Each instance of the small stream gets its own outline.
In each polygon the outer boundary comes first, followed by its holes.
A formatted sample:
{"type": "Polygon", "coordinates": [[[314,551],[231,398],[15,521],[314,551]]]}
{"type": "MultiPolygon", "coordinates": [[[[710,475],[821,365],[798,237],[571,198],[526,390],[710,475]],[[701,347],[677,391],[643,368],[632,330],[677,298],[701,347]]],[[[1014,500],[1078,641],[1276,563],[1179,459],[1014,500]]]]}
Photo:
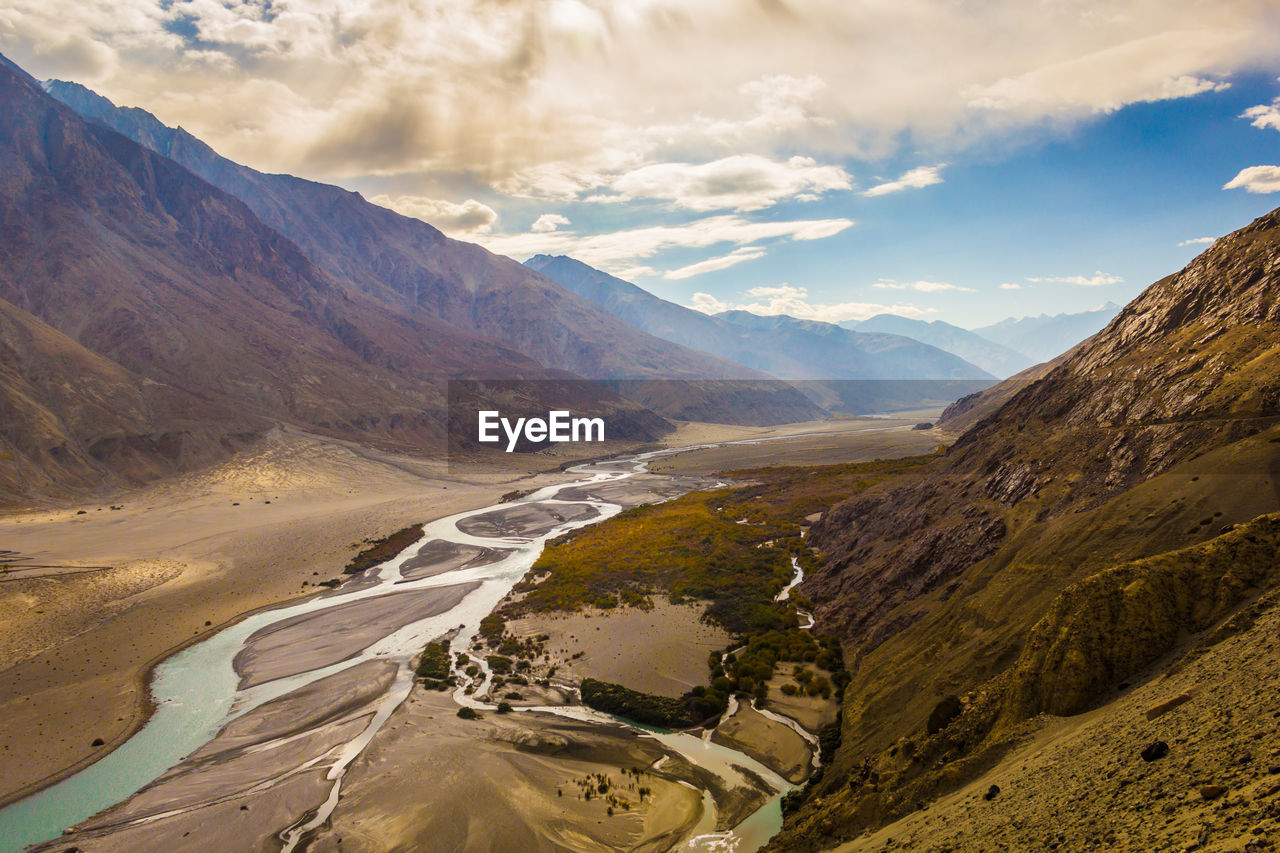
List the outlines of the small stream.
{"type": "MultiPolygon", "coordinates": [[[[397,675],[385,693],[375,701],[369,725],[332,755],[313,757],[307,764],[330,761],[326,777],[332,784],[328,797],[315,813],[282,831],[280,837],[287,852],[330,817],[337,804],[344,774],[412,690],[411,661],[429,641],[455,630],[454,648],[468,648],[481,623],[534,563],[547,541],[566,532],[610,518],[622,510],[622,505],[599,500],[560,500],[560,491],[622,480],[644,472],[653,458],[724,443],[650,452],[623,459],[587,464],[567,469],[583,479],[543,488],[517,501],[495,504],[426,523],[422,539],[357,582],[308,600],[255,614],[170,657],[156,668],[151,686],[156,710],[141,730],[118,748],[80,772],[0,811],[0,853],[15,853],[33,844],[52,839],[68,827],[128,798],[214,738],[224,726],[266,702],[370,659],[397,663],[397,675]],[[233,662],[253,634],[283,621],[382,595],[472,583],[479,584],[455,606],[442,613],[404,625],[354,655],[335,663],[242,689],[233,662]],[[537,536],[476,536],[459,530],[460,521],[524,504],[542,504],[548,507],[589,507],[595,514],[564,522],[537,536]],[[399,569],[423,544],[436,539],[463,545],[505,549],[507,554],[495,562],[416,580],[406,580],[399,569]]],[[[794,787],[749,756],[689,734],[659,732],[633,727],[729,782],[744,780],[737,768],[744,768],[767,782],[778,794],[730,832],[713,832],[717,817],[710,796],[704,792],[704,816],[696,834],[680,850],[751,853],[781,828],[781,796],[794,787]]],[[[628,725],[623,721],[581,706],[548,706],[534,709],[607,725],[628,725]]],[[[783,601],[804,575],[793,559],[796,576],[778,598],[783,601]]],[[[459,704],[486,708],[459,689],[454,695],[459,704]]],[[[156,820],[164,815],[150,815],[136,822],[156,820]]]]}

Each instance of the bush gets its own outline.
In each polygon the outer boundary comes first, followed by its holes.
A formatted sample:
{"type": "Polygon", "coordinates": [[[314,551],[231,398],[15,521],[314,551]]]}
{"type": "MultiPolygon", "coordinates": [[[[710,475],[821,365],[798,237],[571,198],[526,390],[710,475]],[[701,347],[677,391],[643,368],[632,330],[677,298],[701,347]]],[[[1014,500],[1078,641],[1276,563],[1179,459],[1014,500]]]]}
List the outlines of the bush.
{"type": "Polygon", "coordinates": [[[404,528],[378,540],[365,540],[372,543],[369,547],[359,552],[344,568],[344,573],[351,574],[360,572],[391,559],[423,536],[423,524],[418,524],[404,528]]]}
{"type": "Polygon", "coordinates": [[[461,707],[457,713],[457,717],[466,720],[476,720],[481,718],[481,715],[475,710],[469,707],[461,707]]]}
{"type": "Polygon", "coordinates": [[[618,685],[587,678],[583,680],[580,687],[583,703],[589,707],[643,724],[666,728],[685,728],[693,726],[697,722],[683,700],[646,694],[618,685]]]}
{"type": "Polygon", "coordinates": [[[496,713],[501,714],[505,714],[510,713],[514,710],[512,705],[505,701],[501,701],[496,707],[496,713]]]}
{"type": "Polygon", "coordinates": [[[505,675],[510,673],[512,669],[512,662],[510,658],[499,655],[487,655],[486,661],[492,672],[499,675],[505,675]]]}
{"type": "Polygon", "coordinates": [[[417,676],[424,679],[439,681],[449,678],[450,672],[450,658],[449,645],[447,641],[427,643],[420,659],[416,672],[417,676]]]}

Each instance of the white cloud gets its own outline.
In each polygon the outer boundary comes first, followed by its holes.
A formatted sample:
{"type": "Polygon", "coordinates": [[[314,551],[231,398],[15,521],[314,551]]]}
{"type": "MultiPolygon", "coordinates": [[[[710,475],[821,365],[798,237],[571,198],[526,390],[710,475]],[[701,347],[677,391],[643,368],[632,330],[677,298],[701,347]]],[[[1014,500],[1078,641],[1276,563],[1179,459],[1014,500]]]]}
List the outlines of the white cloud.
{"type": "MultiPolygon", "coordinates": [[[[1172,27],[1146,34],[1132,33],[1130,38],[1067,55],[1016,74],[1004,76],[990,83],[969,85],[962,90],[972,108],[1019,115],[1026,117],[1110,112],[1132,103],[1177,99],[1229,88],[1229,83],[1201,76],[1221,70],[1233,45],[1245,45],[1249,40],[1245,34],[1228,27],[1200,28],[1198,32],[1172,27]]],[[[1095,24],[1102,19],[1088,14],[1095,24]]]]}
{"type": "Polygon", "coordinates": [[[531,232],[543,233],[555,231],[561,226],[570,225],[571,223],[569,219],[561,214],[549,213],[544,213],[535,220],[530,227],[531,232]]]}
{"type": "Polygon", "coordinates": [[[450,236],[471,238],[488,233],[498,218],[497,213],[490,207],[473,199],[460,203],[417,196],[400,195],[392,197],[386,194],[370,197],[372,203],[389,208],[407,216],[417,218],[438,228],[450,236]]]}
{"type": "Polygon", "coordinates": [[[765,257],[766,253],[762,248],[755,246],[747,246],[736,249],[729,254],[700,261],[665,273],[663,277],[670,280],[677,280],[693,277],[704,273],[726,269],[740,263],[765,257]]]}
{"type": "Polygon", "coordinates": [[[975,292],[972,288],[964,287],[945,282],[938,282],[925,280],[913,282],[899,282],[891,280],[883,280],[873,284],[872,288],[895,290],[913,290],[930,293],[950,291],[961,292],[975,292]]]}
{"type": "Polygon", "coordinates": [[[1271,129],[1280,130],[1280,98],[1276,98],[1270,104],[1253,106],[1245,110],[1240,117],[1251,119],[1252,126],[1261,129],[1271,129]]]}
{"type": "Polygon", "coordinates": [[[1007,282],[999,285],[1000,289],[1012,291],[1024,289],[1027,286],[1017,283],[1011,283],[1007,282]]]}
{"type": "Polygon", "coordinates": [[[1089,287],[1094,287],[1120,283],[1125,280],[1121,277],[1097,271],[1091,276],[1076,275],[1069,276],[1027,277],[1027,281],[1035,283],[1064,283],[1089,287]]]}
{"type": "Polygon", "coordinates": [[[903,139],[942,152],[1014,128],[1071,120],[1141,101],[1185,97],[1220,89],[1232,72],[1276,67],[1280,20],[1266,2],[1217,3],[1208,18],[1203,0],[1084,0],[1056,5],[1003,0],[967,5],[948,0],[854,3],[843,0],[744,3],[739,0],[503,0],[389,0],[379,3],[310,0],[306,3],[124,0],[11,0],[0,14],[0,50],[38,76],[84,78],[117,103],[146,107],[170,124],[180,124],[227,155],[256,167],[328,179],[381,175],[466,178],[497,188],[535,180],[543,194],[557,176],[569,197],[649,164],[684,162],[709,164],[747,151],[776,162],[798,152],[824,162],[895,155],[903,139]],[[761,75],[762,59],[788,73],[761,75]]]}
{"type": "Polygon", "coordinates": [[[1183,247],[1191,245],[1208,244],[1212,244],[1216,238],[1210,237],[1198,237],[1181,241],[1177,244],[1179,247],[1183,247]]]}
{"type": "Polygon", "coordinates": [[[1264,194],[1280,191],[1280,166],[1270,165],[1261,165],[1244,168],[1230,181],[1224,185],[1222,189],[1245,188],[1249,193],[1264,194]]]}
{"type": "Polygon", "coordinates": [[[916,317],[930,313],[931,309],[923,309],[913,305],[900,303],[892,305],[858,302],[823,303],[810,301],[807,288],[784,284],[777,286],[751,288],[741,295],[745,301],[730,303],[703,292],[694,294],[688,307],[711,314],[729,310],[741,310],[764,316],[785,315],[803,319],[834,323],[867,319],[878,314],[889,313],[909,317],[916,317]]]}
{"type": "Polygon", "coordinates": [[[827,191],[848,189],[852,186],[848,175],[841,167],[820,165],[811,158],[796,156],[781,162],[753,154],[739,154],[703,164],[673,162],[649,164],[611,179],[606,184],[608,192],[588,196],[583,201],[608,203],[647,199],[669,201],[672,207],[702,212],[723,209],[745,212],[767,208],[784,199],[815,200],[827,191]]]}
{"type": "Polygon", "coordinates": [[[703,292],[695,292],[691,298],[691,303],[688,307],[706,314],[715,314],[730,310],[734,306],[717,299],[710,294],[703,292]]]}
{"type": "Polygon", "coordinates": [[[863,192],[864,196],[873,197],[897,192],[910,188],[922,188],[943,182],[940,171],[947,164],[941,164],[934,166],[918,167],[905,173],[895,180],[876,185],[863,192]]]}
{"type": "Polygon", "coordinates": [[[510,235],[481,235],[475,239],[492,251],[515,257],[525,257],[537,254],[568,255],[623,278],[652,274],[654,270],[648,266],[638,267],[634,262],[650,258],[665,250],[680,248],[707,248],[721,244],[734,244],[745,247],[776,239],[803,241],[823,239],[837,234],[854,225],[850,219],[799,220],[758,223],[736,215],[719,215],[677,225],[659,225],[598,234],[584,235],[571,230],[510,235]]]}

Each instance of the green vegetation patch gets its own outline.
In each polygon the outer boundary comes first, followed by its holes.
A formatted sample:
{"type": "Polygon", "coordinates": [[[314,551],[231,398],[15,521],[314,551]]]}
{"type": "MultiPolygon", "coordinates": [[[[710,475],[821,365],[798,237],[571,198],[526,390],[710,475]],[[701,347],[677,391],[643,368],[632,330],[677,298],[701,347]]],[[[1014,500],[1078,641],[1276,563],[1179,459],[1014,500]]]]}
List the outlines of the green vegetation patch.
{"type": "Polygon", "coordinates": [[[693,727],[697,722],[686,700],[645,694],[619,685],[588,678],[583,680],[580,686],[582,702],[591,708],[625,718],[642,724],[671,729],[693,727]]]}
{"type": "Polygon", "coordinates": [[[441,689],[449,684],[450,678],[450,656],[449,643],[445,641],[427,643],[416,670],[416,675],[423,680],[425,686],[430,689],[441,689]]]}
{"type": "Polygon", "coordinates": [[[353,574],[369,569],[392,558],[424,536],[422,524],[415,524],[397,531],[387,536],[376,540],[368,539],[364,540],[369,546],[357,554],[343,570],[348,574],[353,574]]]}
{"type": "MultiPolygon", "coordinates": [[[[812,567],[812,557],[799,535],[805,517],[884,479],[918,468],[933,456],[831,466],[755,469],[732,472],[731,476],[758,481],[748,486],[692,493],[664,503],[632,508],[605,522],[575,531],[549,543],[524,580],[515,587],[524,598],[503,608],[508,617],[538,612],[575,611],[588,607],[608,609],[621,605],[649,608],[653,594],[667,594],[673,602],[705,601],[707,619],[734,633],[751,634],[795,626],[794,605],[773,602],[792,575],[790,557],[795,556],[804,567],[812,567]]],[[[502,635],[496,623],[490,633],[502,635]]]]}

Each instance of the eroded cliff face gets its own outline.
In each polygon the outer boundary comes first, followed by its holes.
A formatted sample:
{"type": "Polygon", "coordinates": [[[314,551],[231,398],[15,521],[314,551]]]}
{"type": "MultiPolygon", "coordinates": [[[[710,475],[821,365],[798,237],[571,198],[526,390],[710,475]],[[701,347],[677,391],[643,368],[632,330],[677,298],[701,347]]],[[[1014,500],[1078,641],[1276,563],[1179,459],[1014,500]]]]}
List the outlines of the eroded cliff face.
{"type": "MultiPolygon", "coordinates": [[[[814,601],[819,624],[840,634],[858,667],[845,695],[844,739],[837,761],[775,846],[794,850],[848,836],[962,781],[984,767],[1019,721],[1041,712],[1074,713],[1089,706],[1180,637],[1207,627],[1203,614],[1178,604],[1191,593],[1174,589],[1187,577],[1141,561],[1232,535],[1229,528],[1280,508],[1280,213],[1275,212],[1222,239],[1182,271],[1155,283],[1100,332],[967,431],[941,459],[914,477],[885,484],[831,509],[813,529],[810,542],[824,553],[823,565],[801,589],[814,601]],[[922,738],[928,716],[947,695],[1000,696],[985,705],[987,717],[962,716],[958,735],[931,755],[932,770],[915,769],[876,794],[876,804],[852,794],[847,782],[859,773],[867,756],[884,755],[900,738],[922,738]],[[1142,574],[1141,586],[1112,584],[1119,571],[1142,574]],[[1054,631],[1086,639],[1073,646],[1054,631]],[[1131,641],[1138,624],[1144,639],[1131,641]]],[[[1235,588],[1215,618],[1249,597],[1235,588]]],[[[1272,566],[1253,579],[1263,589],[1277,583],[1272,566]]]]}
{"type": "Polygon", "coordinates": [[[1037,522],[1093,508],[1115,495],[1208,450],[1247,437],[1271,425],[1280,414],[1280,281],[1280,213],[1273,213],[1220,241],[1181,272],[1157,282],[1126,308],[1102,332],[1079,347],[1052,372],[1018,391],[1004,406],[966,432],[934,468],[915,482],[892,486],[833,508],[814,528],[811,541],[829,557],[805,590],[819,602],[819,617],[856,643],[883,634],[880,622],[899,602],[948,583],[963,569],[992,554],[1031,510],[1037,522]]]}

